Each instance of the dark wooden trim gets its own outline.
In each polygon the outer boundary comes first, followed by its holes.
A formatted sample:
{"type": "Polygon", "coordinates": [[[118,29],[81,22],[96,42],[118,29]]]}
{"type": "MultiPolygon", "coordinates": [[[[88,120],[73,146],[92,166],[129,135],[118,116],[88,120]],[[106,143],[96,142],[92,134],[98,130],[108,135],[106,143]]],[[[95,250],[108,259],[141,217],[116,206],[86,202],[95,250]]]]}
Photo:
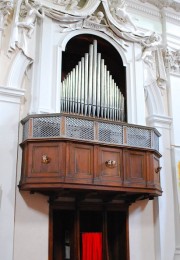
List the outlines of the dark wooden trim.
{"type": "Polygon", "coordinates": [[[80,225],[79,227],[80,221],[80,212],[89,210],[90,212],[94,211],[98,212],[96,211],[102,212],[103,230],[103,244],[106,246],[103,246],[103,260],[109,260],[108,253],[107,242],[108,244],[107,229],[107,213],[114,212],[123,212],[125,215],[125,223],[126,233],[125,231],[126,247],[125,249],[126,253],[126,260],[130,260],[129,255],[129,221],[128,210],[129,208],[127,204],[114,202],[115,203],[107,203],[103,201],[99,202],[95,201],[78,201],[74,199],[74,201],[56,201],[50,200],[49,213],[49,260],[53,260],[53,214],[54,210],[59,210],[63,212],[63,210],[68,210],[72,211],[72,209],[75,213],[74,223],[75,227],[74,233],[75,239],[74,238],[75,244],[75,256],[74,260],[80,260],[80,225]]]}
{"type": "Polygon", "coordinates": [[[50,205],[49,210],[49,245],[48,256],[48,260],[53,260],[53,209],[50,205]]]}

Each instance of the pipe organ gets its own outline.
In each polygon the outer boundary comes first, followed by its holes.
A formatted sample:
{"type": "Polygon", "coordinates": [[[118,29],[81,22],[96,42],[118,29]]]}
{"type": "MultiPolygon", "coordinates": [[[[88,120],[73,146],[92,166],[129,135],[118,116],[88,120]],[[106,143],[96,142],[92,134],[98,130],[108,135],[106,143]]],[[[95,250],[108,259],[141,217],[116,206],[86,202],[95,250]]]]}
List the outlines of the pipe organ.
{"type": "MultiPolygon", "coordinates": [[[[82,247],[82,234],[98,232],[102,234],[102,243],[103,259],[118,259],[125,260],[129,259],[128,244],[128,206],[137,200],[151,199],[163,195],[160,183],[160,165],[159,140],[160,134],[155,128],[124,123],[124,97],[107,67],[106,62],[113,68],[118,64],[122,72],[122,61],[110,64],[108,56],[105,62],[98,50],[97,41],[95,40],[90,44],[88,53],[81,48],[81,53],[85,53],[76,66],[70,72],[69,65],[71,50],[68,46],[63,71],[69,71],[61,86],[61,113],[29,115],[22,120],[23,127],[22,154],[22,171],[18,189],[24,191],[37,192],[49,196],[50,210],[50,228],[49,259],[57,259],[62,260],[67,259],[80,260],[82,255],[80,252],[82,247]]],[[[73,62],[79,54],[79,50],[73,49],[75,55],[73,62]]],[[[85,42],[82,46],[87,46],[85,42]]]]}
{"type": "Polygon", "coordinates": [[[104,59],[102,58],[101,53],[97,53],[97,40],[93,40],[93,44],[90,44],[89,49],[89,53],[85,53],[85,54],[78,63],[62,82],[61,95],[61,111],[67,113],[71,113],[85,116],[89,117],[93,117],[107,119],[117,121],[124,121],[124,97],[108,69],[104,59]]]}

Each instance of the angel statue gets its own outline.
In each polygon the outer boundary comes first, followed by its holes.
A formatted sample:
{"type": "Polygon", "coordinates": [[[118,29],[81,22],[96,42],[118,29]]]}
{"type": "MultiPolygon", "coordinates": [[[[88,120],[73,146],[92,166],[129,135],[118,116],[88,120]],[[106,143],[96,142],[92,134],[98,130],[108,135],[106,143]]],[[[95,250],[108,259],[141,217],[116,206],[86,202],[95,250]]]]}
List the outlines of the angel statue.
{"type": "Polygon", "coordinates": [[[161,36],[154,32],[150,35],[151,36],[145,37],[142,41],[143,51],[142,56],[141,58],[146,62],[147,62],[148,64],[149,60],[151,60],[152,52],[158,49],[158,46],[160,46],[162,40],[161,36]]]}
{"type": "Polygon", "coordinates": [[[28,2],[28,0],[25,0],[25,12],[23,21],[17,22],[17,26],[20,27],[27,29],[27,35],[30,39],[31,37],[35,27],[35,24],[37,17],[42,18],[44,17],[44,13],[40,2],[37,0],[38,1],[34,1],[28,2]]]}
{"type": "Polygon", "coordinates": [[[113,0],[111,1],[110,2],[110,10],[112,14],[113,17],[119,22],[124,25],[128,25],[128,24],[134,28],[134,30],[138,30],[137,29],[131,18],[127,12],[126,9],[127,3],[126,5],[126,0],[113,0]]]}

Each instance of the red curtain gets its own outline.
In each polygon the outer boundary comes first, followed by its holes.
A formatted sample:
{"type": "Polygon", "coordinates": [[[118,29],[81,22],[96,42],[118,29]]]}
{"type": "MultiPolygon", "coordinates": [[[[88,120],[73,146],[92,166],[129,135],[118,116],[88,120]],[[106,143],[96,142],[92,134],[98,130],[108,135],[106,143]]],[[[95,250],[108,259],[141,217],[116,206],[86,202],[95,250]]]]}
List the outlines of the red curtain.
{"type": "Polygon", "coordinates": [[[102,233],[96,233],[92,232],[90,233],[83,233],[82,236],[82,260],[102,260],[102,233]]]}

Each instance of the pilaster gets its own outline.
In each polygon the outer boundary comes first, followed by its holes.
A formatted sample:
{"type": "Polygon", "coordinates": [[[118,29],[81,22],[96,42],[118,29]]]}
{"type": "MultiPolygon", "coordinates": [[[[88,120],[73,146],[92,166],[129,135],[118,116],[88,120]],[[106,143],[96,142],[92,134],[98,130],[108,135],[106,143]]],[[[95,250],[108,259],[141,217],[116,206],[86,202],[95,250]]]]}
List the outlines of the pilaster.
{"type": "Polygon", "coordinates": [[[13,259],[13,250],[14,228],[14,221],[15,201],[16,179],[16,171],[17,155],[18,139],[19,117],[21,98],[24,94],[24,91],[20,89],[11,88],[0,86],[0,109],[1,113],[0,122],[0,145],[1,149],[0,164],[0,182],[1,190],[0,213],[0,242],[0,259],[7,260],[13,259]]]}
{"type": "MultiPolygon", "coordinates": [[[[161,184],[163,192],[162,197],[160,197],[154,206],[154,210],[156,213],[156,217],[160,218],[155,221],[159,222],[159,226],[155,226],[156,239],[159,235],[160,241],[161,255],[161,259],[165,260],[174,259],[175,237],[175,232],[176,226],[174,225],[175,211],[175,202],[174,195],[172,192],[174,186],[172,172],[171,148],[171,130],[172,118],[167,116],[156,115],[152,115],[147,118],[147,124],[151,126],[156,128],[161,133],[160,144],[160,153],[162,153],[162,157],[160,161],[160,166],[162,167],[161,174],[161,184]],[[158,230],[159,227],[159,232],[158,230]],[[167,236],[168,233],[168,238],[167,236]]],[[[158,248],[155,249],[158,250],[158,248]]]]}

